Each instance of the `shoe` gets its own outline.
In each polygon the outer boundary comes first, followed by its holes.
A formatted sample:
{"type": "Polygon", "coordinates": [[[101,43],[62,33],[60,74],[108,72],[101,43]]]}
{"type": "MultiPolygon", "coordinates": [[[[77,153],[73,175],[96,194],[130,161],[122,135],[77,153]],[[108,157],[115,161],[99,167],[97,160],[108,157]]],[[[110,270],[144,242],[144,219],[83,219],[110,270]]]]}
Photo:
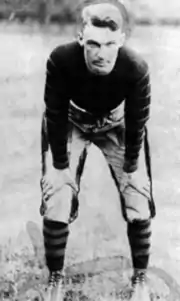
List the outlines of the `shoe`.
{"type": "Polygon", "coordinates": [[[130,299],[130,301],[151,301],[151,300],[147,284],[146,271],[142,270],[135,270],[134,274],[132,278],[132,291],[130,299]]]}
{"type": "Polygon", "coordinates": [[[49,278],[47,288],[46,288],[44,301],[63,301],[63,292],[62,288],[63,276],[61,271],[53,271],[52,273],[51,271],[49,278]]]}

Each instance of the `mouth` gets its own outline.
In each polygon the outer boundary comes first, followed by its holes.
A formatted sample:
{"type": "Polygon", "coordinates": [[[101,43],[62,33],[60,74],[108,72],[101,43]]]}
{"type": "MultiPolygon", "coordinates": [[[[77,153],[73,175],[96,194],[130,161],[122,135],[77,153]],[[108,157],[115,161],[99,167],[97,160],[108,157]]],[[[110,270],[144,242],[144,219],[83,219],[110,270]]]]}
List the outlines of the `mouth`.
{"type": "Polygon", "coordinates": [[[105,67],[106,66],[105,62],[103,62],[95,61],[94,64],[95,66],[100,67],[105,67]]]}

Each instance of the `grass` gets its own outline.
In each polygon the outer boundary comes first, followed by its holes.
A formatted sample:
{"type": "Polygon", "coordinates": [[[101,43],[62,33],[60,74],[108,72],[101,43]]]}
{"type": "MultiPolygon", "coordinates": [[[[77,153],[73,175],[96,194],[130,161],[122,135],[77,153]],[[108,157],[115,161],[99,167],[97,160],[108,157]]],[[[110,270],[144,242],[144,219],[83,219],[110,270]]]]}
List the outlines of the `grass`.
{"type": "MultiPolygon", "coordinates": [[[[45,61],[53,46],[71,40],[73,28],[69,26],[58,28],[54,26],[47,30],[41,29],[35,24],[31,28],[27,26],[21,27],[17,24],[9,25],[4,23],[0,25],[0,37],[1,41],[0,54],[0,81],[1,85],[0,94],[0,130],[1,142],[0,155],[1,173],[0,182],[1,188],[0,235],[3,254],[0,261],[1,267],[1,279],[7,279],[11,284],[10,276],[15,283],[16,271],[27,270],[32,275],[38,275],[37,262],[34,257],[31,242],[26,231],[26,225],[28,221],[36,221],[41,228],[41,219],[39,214],[40,196],[39,182],[40,172],[40,119],[43,106],[43,94],[45,75],[45,61]],[[7,269],[10,269],[10,274],[7,278],[7,269]],[[15,272],[11,271],[13,265],[15,272]],[[15,257],[14,253],[20,254],[15,257]]],[[[153,223],[153,240],[151,264],[162,268],[179,282],[180,277],[180,245],[179,241],[180,231],[179,216],[180,212],[179,201],[179,170],[180,158],[179,151],[180,147],[179,120],[180,113],[179,96],[180,69],[178,65],[180,54],[179,28],[175,28],[152,26],[154,27],[136,27],[128,43],[145,57],[150,66],[152,83],[152,103],[151,120],[149,126],[152,145],[152,153],[154,188],[154,193],[157,206],[157,216],[153,223]]],[[[125,231],[125,223],[120,217],[120,212],[118,196],[112,181],[109,176],[109,172],[104,160],[97,148],[91,147],[82,185],[80,217],[72,227],[71,235],[68,247],[67,265],[76,262],[90,260],[97,257],[103,257],[129,253],[125,231]],[[91,168],[92,164],[100,166],[96,171],[91,168]]],[[[15,288],[12,284],[12,295],[15,288]]]]}

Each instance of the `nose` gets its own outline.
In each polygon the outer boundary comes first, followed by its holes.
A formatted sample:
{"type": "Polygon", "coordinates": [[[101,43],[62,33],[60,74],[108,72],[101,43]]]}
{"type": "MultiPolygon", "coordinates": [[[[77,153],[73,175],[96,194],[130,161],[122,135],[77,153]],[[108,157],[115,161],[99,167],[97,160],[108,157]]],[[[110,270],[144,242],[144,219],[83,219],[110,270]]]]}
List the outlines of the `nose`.
{"type": "Polygon", "coordinates": [[[106,47],[103,45],[102,45],[99,50],[98,54],[98,58],[101,60],[103,60],[106,56],[106,47]]]}

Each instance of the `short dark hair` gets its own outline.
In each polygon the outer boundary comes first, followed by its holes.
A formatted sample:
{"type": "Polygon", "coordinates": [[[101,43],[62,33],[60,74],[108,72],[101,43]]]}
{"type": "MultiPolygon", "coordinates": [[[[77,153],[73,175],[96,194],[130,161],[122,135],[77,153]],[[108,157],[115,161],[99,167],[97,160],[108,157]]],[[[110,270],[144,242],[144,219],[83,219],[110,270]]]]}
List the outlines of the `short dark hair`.
{"type": "MultiPolygon", "coordinates": [[[[77,20],[79,24],[82,24],[83,23],[82,16],[83,15],[81,15],[84,8],[94,4],[98,4],[105,3],[112,4],[118,8],[121,14],[122,18],[122,30],[125,32],[129,31],[131,24],[131,15],[127,4],[128,4],[127,0],[81,0],[81,1],[78,6],[77,20]]],[[[108,18],[101,20],[99,17],[95,18],[97,17],[93,18],[92,23],[94,26],[101,27],[107,27],[114,31],[118,29],[118,24],[115,23],[114,20],[109,19],[111,18],[108,18]]]]}
{"type": "Polygon", "coordinates": [[[93,26],[99,27],[101,28],[106,27],[113,31],[116,31],[119,27],[117,23],[115,21],[108,17],[103,19],[103,20],[98,17],[94,16],[96,17],[92,17],[91,21],[93,26]]]}

